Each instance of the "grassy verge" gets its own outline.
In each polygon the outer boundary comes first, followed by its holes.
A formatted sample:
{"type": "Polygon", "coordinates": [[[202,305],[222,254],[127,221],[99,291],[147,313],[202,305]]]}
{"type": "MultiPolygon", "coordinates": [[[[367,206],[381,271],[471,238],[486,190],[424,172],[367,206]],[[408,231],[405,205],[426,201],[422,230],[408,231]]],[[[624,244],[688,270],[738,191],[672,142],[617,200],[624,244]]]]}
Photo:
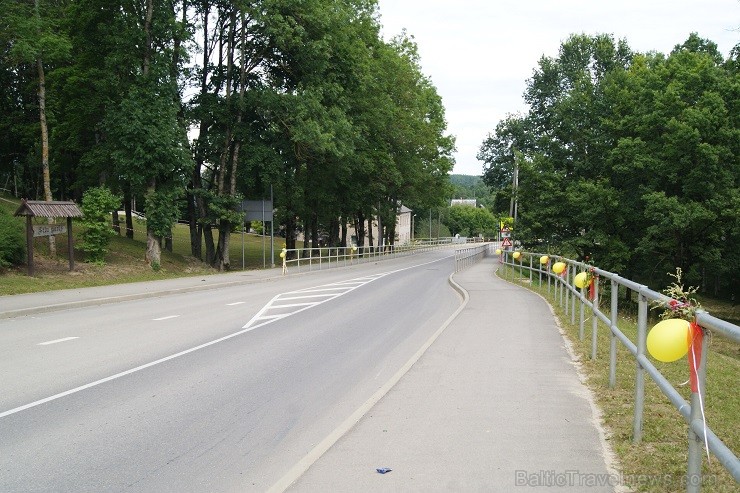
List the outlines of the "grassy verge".
{"type": "MultiPolygon", "coordinates": [[[[8,295],[71,288],[87,287],[217,273],[216,271],[190,255],[189,226],[178,224],[173,230],[173,252],[162,251],[161,270],[154,272],[145,261],[146,239],[146,224],[142,221],[134,223],[134,239],[129,239],[124,236],[114,236],[104,265],[99,265],[84,263],[84,254],[75,247],[75,271],[68,271],[67,233],[56,236],[57,258],[50,257],[48,238],[36,238],[34,242],[34,254],[35,273],[34,277],[27,276],[27,269],[25,265],[0,272],[0,295],[8,295]]],[[[270,239],[246,234],[244,240],[244,269],[259,269],[265,264],[270,268],[270,239]],[[263,244],[266,252],[263,258],[263,244]]],[[[232,234],[229,249],[232,269],[242,270],[242,234],[232,234]]],[[[18,207],[21,201],[0,193],[0,207],[12,215],[18,207]]],[[[73,221],[74,246],[79,245],[82,228],[73,221]]],[[[282,245],[283,238],[275,237],[276,258],[282,245]]],[[[18,218],[19,224],[24,225],[24,218],[18,218]]]]}
{"type": "MultiPolygon", "coordinates": [[[[591,359],[592,320],[590,310],[584,310],[585,340],[579,338],[580,309],[576,303],[575,324],[571,323],[572,313],[567,315],[556,299],[554,286],[548,295],[547,280],[541,286],[536,276],[530,284],[528,274],[521,274],[525,279],[514,281],[540,294],[550,302],[579,360],[582,371],[603,413],[603,420],[612,447],[619,459],[625,483],[636,491],[655,492],[686,491],[683,481],[687,465],[687,426],[678,412],[650,378],[646,377],[642,443],[632,444],[636,364],[630,352],[618,342],[616,388],[609,388],[609,360],[610,330],[600,322],[597,326],[598,342],[596,359],[591,359]]],[[[715,337],[709,344],[705,406],[707,424],[715,433],[736,455],[740,449],[740,395],[737,391],[737,384],[740,379],[740,356],[738,345],[715,337]]],[[[705,455],[703,462],[704,491],[721,492],[737,492],[739,486],[714,456],[709,463],[705,455]]],[[[671,363],[655,362],[656,366],[688,402],[690,397],[690,388],[683,383],[689,379],[687,359],[671,363]]],[[[636,340],[637,328],[635,315],[628,313],[619,315],[619,328],[632,342],[636,340]]],[[[510,281],[512,271],[503,267],[498,274],[510,281]]],[[[607,299],[599,308],[605,313],[610,313],[607,299]]],[[[705,306],[711,314],[716,311],[705,302],[705,306]]],[[[719,312],[728,307],[717,306],[719,312]]]]}

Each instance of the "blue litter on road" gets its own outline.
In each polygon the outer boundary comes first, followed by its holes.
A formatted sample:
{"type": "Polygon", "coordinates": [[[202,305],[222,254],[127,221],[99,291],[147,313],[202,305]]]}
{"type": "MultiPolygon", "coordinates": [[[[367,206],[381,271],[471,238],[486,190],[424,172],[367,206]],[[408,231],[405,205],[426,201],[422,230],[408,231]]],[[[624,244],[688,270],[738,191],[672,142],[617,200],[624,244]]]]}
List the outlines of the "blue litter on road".
{"type": "Polygon", "coordinates": [[[388,468],[377,468],[376,471],[381,474],[385,474],[392,471],[392,469],[388,468]]]}

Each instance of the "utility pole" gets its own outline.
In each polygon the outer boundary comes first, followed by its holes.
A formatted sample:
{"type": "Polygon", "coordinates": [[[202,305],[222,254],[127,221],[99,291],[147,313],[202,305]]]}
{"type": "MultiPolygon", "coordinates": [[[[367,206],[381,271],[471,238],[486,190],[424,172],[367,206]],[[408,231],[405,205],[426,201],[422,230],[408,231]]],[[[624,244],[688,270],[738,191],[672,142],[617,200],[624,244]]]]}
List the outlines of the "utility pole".
{"type": "Polygon", "coordinates": [[[517,196],[518,190],[518,179],[519,171],[517,155],[517,151],[514,149],[514,168],[512,184],[512,195],[510,203],[510,217],[513,217],[515,224],[517,218],[518,200],[517,196]]]}

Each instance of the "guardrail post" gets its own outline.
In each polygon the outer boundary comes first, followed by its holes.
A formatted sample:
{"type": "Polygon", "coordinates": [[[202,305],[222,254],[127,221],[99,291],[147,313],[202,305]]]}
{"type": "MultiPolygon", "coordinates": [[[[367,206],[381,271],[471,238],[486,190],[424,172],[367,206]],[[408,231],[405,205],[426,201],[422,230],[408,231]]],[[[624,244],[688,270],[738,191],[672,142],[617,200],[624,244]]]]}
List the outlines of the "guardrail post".
{"type": "MultiPolygon", "coordinates": [[[[578,292],[574,290],[572,294],[571,305],[571,324],[575,324],[575,322],[576,300],[581,298],[578,298],[578,292]]],[[[573,266],[574,272],[573,278],[575,278],[576,272],[575,273],[576,267],[577,266],[573,266]]],[[[582,308],[582,304],[581,302],[581,306],[582,308]]]]}
{"type": "Polygon", "coordinates": [[[542,281],[543,267],[541,263],[540,262],[538,269],[539,279],[539,283],[538,288],[541,288],[542,286],[542,281]]]}
{"type": "MultiPolygon", "coordinates": [[[[701,489],[702,478],[701,472],[704,450],[704,443],[692,428],[695,423],[704,426],[704,417],[702,414],[702,405],[705,394],[706,370],[706,361],[708,352],[704,343],[706,335],[701,328],[701,354],[696,355],[698,365],[696,379],[697,381],[696,388],[692,388],[690,403],[691,407],[690,414],[690,421],[688,433],[688,453],[687,476],[686,481],[687,487],[686,491],[690,493],[698,493],[701,489]]],[[[693,356],[690,348],[689,357],[693,356]]]]}
{"type": "Polygon", "coordinates": [[[556,286],[557,292],[556,296],[558,303],[558,304],[561,308],[563,304],[563,285],[565,276],[562,276],[562,272],[556,279],[556,286]]]}
{"type": "Polygon", "coordinates": [[[529,277],[530,285],[532,285],[533,275],[532,267],[533,265],[532,260],[533,256],[531,253],[529,256],[529,277]]]}
{"type": "MultiPolygon", "coordinates": [[[[637,444],[641,442],[642,434],[642,427],[644,404],[644,374],[646,372],[638,360],[636,369],[635,398],[633,428],[633,443],[637,444]]],[[[638,297],[637,350],[637,356],[644,356],[646,348],[647,318],[648,314],[648,301],[646,296],[642,292],[638,292],[638,297]]]]}
{"type": "Polygon", "coordinates": [[[599,295],[598,284],[598,276],[594,276],[592,280],[594,284],[594,296],[592,300],[592,352],[591,359],[595,360],[597,356],[598,319],[597,315],[599,295]]]}
{"type": "Polygon", "coordinates": [[[551,282],[552,274],[550,266],[550,262],[548,262],[547,267],[547,272],[548,292],[548,296],[550,296],[551,290],[551,282]]]}
{"type": "MultiPolygon", "coordinates": [[[[569,284],[566,284],[565,288],[565,316],[568,317],[572,303],[570,290],[569,288],[569,284]]],[[[570,273],[572,266],[568,263],[567,270],[567,278],[569,279],[572,277],[570,273]]]]}
{"type": "Polygon", "coordinates": [[[616,385],[616,373],[617,351],[617,338],[611,327],[616,327],[618,322],[618,284],[616,280],[612,279],[611,282],[611,291],[610,320],[611,325],[610,330],[610,364],[609,387],[613,389],[616,385]]]}
{"type": "Polygon", "coordinates": [[[579,297],[580,306],[579,313],[579,340],[582,341],[585,339],[585,316],[584,312],[585,308],[584,309],[585,301],[579,297]]]}

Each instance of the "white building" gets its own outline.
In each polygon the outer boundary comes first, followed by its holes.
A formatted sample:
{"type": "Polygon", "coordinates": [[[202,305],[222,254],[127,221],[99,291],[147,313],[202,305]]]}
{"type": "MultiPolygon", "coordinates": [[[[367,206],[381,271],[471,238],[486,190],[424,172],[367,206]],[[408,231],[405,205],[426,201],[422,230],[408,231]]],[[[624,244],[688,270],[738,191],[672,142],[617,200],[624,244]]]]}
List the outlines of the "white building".
{"type": "MultiPolygon", "coordinates": [[[[396,217],[396,221],[395,234],[396,238],[395,245],[404,245],[410,243],[413,237],[412,228],[412,221],[413,211],[405,206],[401,205],[396,217]]],[[[372,220],[372,235],[375,245],[378,246],[378,228],[377,219],[372,220]]],[[[357,239],[357,234],[352,223],[348,227],[348,236],[353,239],[357,239]]],[[[364,241],[364,245],[356,245],[367,247],[369,246],[369,236],[366,230],[364,241]]]]}
{"type": "Polygon", "coordinates": [[[453,206],[464,206],[477,207],[477,200],[475,199],[451,199],[451,201],[450,205],[453,206]]]}

